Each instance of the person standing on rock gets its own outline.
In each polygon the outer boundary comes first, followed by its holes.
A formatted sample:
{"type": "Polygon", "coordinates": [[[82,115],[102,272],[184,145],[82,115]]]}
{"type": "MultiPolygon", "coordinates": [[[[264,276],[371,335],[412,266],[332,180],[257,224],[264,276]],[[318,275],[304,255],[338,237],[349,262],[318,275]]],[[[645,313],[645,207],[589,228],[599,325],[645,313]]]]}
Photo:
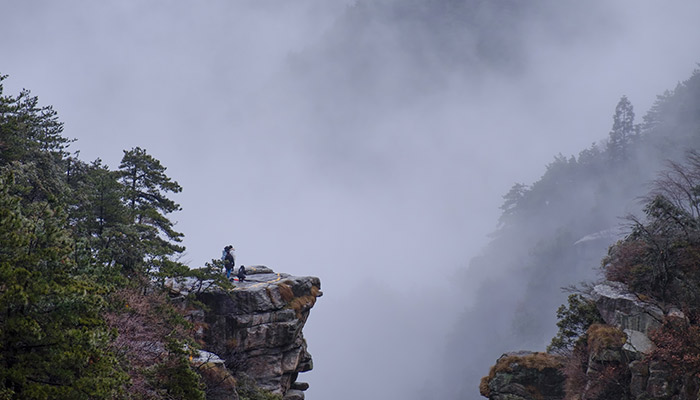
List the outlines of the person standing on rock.
{"type": "Polygon", "coordinates": [[[231,245],[227,245],[229,246],[224,247],[222,254],[222,260],[224,260],[224,264],[226,272],[227,279],[231,280],[231,271],[235,265],[235,248],[231,245]]]}

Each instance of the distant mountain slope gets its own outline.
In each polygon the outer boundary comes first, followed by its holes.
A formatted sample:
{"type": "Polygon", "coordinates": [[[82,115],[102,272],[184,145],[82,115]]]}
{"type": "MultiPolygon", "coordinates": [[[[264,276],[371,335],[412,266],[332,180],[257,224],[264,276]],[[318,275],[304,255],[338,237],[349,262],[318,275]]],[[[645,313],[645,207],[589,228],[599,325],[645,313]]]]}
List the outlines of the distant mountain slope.
{"type": "Polygon", "coordinates": [[[556,309],[566,299],[560,288],[596,278],[597,266],[609,246],[624,235],[624,217],[630,213],[640,213],[641,199],[667,160],[680,160],[688,150],[699,148],[700,132],[700,74],[697,70],[688,80],[661,96],[639,124],[632,127],[631,136],[624,144],[626,152],[623,158],[614,149],[615,127],[606,142],[584,150],[576,157],[556,157],[539,180],[531,185],[517,184],[505,195],[500,227],[480,256],[473,259],[469,267],[471,272],[479,271],[493,278],[481,287],[475,304],[463,314],[451,340],[448,367],[452,374],[449,380],[464,382],[459,392],[465,398],[478,398],[478,381],[493,359],[504,352],[523,348],[543,350],[555,332],[556,309]]]}

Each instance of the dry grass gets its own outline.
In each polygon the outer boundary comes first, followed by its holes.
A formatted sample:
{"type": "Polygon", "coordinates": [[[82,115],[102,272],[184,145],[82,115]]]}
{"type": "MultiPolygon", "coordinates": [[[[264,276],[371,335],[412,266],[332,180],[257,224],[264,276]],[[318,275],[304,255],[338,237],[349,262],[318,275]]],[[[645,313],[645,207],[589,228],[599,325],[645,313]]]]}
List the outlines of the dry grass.
{"type": "Polygon", "coordinates": [[[480,382],[479,389],[481,395],[488,398],[490,395],[490,389],[488,385],[493,376],[489,375],[482,377],[482,378],[480,382]]]}
{"type": "Polygon", "coordinates": [[[290,285],[284,282],[277,284],[280,294],[284,301],[288,303],[292,301],[295,297],[292,289],[290,285]]]}
{"type": "Polygon", "coordinates": [[[542,352],[536,352],[523,356],[513,355],[500,358],[494,367],[495,373],[502,372],[512,372],[515,365],[523,366],[523,368],[534,369],[541,371],[547,368],[552,368],[557,369],[562,367],[562,359],[558,356],[542,352]]]}
{"type": "Polygon", "coordinates": [[[548,368],[562,369],[562,357],[542,352],[536,352],[525,356],[512,355],[501,357],[494,366],[492,366],[488,375],[482,378],[479,386],[480,394],[488,398],[490,394],[489,383],[497,373],[508,373],[513,372],[514,367],[519,366],[523,368],[534,369],[541,371],[548,368]]]}
{"type": "Polygon", "coordinates": [[[289,307],[293,309],[296,313],[297,318],[301,320],[302,312],[308,310],[313,307],[316,301],[316,296],[310,295],[306,295],[308,296],[303,296],[295,298],[289,303],[289,307]]]}
{"type": "Polygon", "coordinates": [[[624,332],[618,328],[613,326],[602,324],[592,324],[587,331],[588,339],[588,345],[589,353],[596,354],[605,349],[619,349],[626,343],[626,336],[624,332]]]}
{"type": "Polygon", "coordinates": [[[206,363],[198,367],[198,371],[202,377],[207,387],[207,392],[218,391],[232,392],[235,390],[237,383],[231,372],[224,367],[213,363],[206,363]]]}
{"type": "Polygon", "coordinates": [[[283,281],[277,285],[282,298],[287,304],[287,306],[295,311],[297,318],[301,319],[302,312],[307,311],[315,305],[316,299],[319,296],[320,290],[317,286],[311,286],[310,290],[310,294],[296,297],[290,285],[294,283],[290,281],[283,281]]]}

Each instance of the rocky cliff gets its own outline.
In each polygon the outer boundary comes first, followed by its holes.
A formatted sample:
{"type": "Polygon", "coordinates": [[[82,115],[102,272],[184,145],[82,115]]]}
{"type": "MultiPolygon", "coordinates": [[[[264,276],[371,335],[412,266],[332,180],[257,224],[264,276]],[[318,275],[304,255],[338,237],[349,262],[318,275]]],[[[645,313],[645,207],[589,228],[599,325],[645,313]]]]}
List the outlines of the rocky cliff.
{"type": "Polygon", "coordinates": [[[481,394],[493,400],[515,400],[526,399],[551,400],[562,399],[564,395],[564,384],[565,378],[561,370],[563,365],[561,358],[550,354],[524,351],[503,354],[492,368],[488,376],[483,378],[480,387],[481,394]]]}
{"type": "Polygon", "coordinates": [[[498,400],[621,399],[637,400],[664,399],[682,400],[700,398],[699,383],[700,371],[680,371],[662,360],[658,355],[653,339],[664,325],[677,323],[685,327],[687,318],[676,308],[665,304],[663,308],[630,293],[623,284],[608,282],[594,286],[590,296],[605,323],[591,325],[586,332],[585,341],[566,356],[545,353],[517,352],[502,355],[481,382],[480,393],[492,400],[498,400]]]}
{"type": "Polygon", "coordinates": [[[275,272],[264,266],[248,267],[249,276],[242,282],[235,281],[233,288],[223,289],[200,281],[168,282],[174,295],[194,297],[200,306],[187,311],[197,329],[196,337],[201,345],[200,357],[193,360],[198,368],[208,370],[204,375],[213,390],[208,390],[208,398],[234,399],[238,398],[234,391],[236,381],[251,380],[259,387],[270,392],[281,395],[284,400],[302,400],[308,384],[297,381],[299,373],[311,370],[313,365],[302,330],[317,299],[322,295],[319,278],[313,277],[298,277],[275,272]]]}

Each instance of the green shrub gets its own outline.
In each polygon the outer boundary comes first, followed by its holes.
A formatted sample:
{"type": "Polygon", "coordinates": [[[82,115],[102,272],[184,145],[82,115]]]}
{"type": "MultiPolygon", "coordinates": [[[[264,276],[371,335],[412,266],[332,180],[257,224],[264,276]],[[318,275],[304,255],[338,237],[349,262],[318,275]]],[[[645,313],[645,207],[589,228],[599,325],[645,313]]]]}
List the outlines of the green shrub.
{"type": "Polygon", "coordinates": [[[282,395],[272,393],[261,388],[257,385],[253,379],[244,374],[241,374],[236,377],[238,383],[237,390],[239,396],[239,400],[282,400],[282,395]]]}
{"type": "Polygon", "coordinates": [[[546,351],[552,352],[567,353],[571,351],[579,340],[585,340],[587,330],[591,325],[604,322],[594,302],[580,294],[571,294],[568,298],[568,306],[561,305],[557,311],[557,326],[559,330],[557,334],[552,340],[546,351]]]}

